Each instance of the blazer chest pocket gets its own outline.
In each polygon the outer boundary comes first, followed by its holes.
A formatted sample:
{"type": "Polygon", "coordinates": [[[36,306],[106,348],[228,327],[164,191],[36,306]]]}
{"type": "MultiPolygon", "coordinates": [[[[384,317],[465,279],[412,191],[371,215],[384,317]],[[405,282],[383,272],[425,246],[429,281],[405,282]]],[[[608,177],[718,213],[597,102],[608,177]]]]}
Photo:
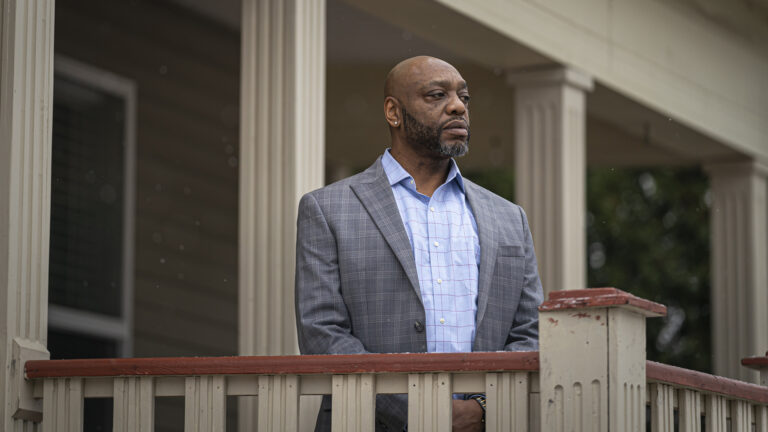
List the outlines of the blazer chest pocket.
{"type": "Polygon", "coordinates": [[[498,248],[494,274],[495,281],[500,284],[499,288],[506,294],[510,293],[514,293],[521,289],[524,276],[525,259],[523,247],[520,245],[505,245],[498,248]]]}
{"type": "Polygon", "coordinates": [[[497,257],[524,257],[523,247],[520,245],[504,245],[499,247],[497,257]]]}

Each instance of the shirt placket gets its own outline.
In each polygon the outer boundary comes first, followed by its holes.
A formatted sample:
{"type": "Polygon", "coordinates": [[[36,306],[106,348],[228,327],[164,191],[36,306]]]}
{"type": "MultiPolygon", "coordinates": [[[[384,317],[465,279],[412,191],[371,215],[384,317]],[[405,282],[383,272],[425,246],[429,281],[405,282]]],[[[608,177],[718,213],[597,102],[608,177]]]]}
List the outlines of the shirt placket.
{"type": "Polygon", "coordinates": [[[430,262],[431,283],[433,294],[433,302],[434,308],[433,321],[433,325],[435,329],[435,350],[439,352],[445,351],[444,341],[446,340],[446,320],[444,313],[443,280],[445,276],[441,266],[444,265],[447,243],[444,239],[445,235],[441,230],[438,218],[439,214],[438,207],[438,202],[439,190],[433,194],[427,204],[428,207],[426,212],[428,232],[431,246],[429,264],[430,262]]]}

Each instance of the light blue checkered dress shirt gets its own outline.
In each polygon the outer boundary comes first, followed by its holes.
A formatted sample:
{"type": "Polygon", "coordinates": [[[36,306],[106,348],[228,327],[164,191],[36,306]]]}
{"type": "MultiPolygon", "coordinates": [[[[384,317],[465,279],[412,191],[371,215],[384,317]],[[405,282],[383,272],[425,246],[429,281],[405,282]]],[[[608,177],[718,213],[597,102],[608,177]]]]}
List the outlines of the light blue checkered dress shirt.
{"type": "Polygon", "coordinates": [[[382,165],[391,185],[398,208],[414,253],[422,299],[426,315],[427,352],[471,352],[474,339],[477,307],[478,267],[480,260],[480,248],[476,222],[465,196],[463,180],[456,163],[452,160],[446,181],[429,197],[418,192],[413,178],[391,155],[388,148],[382,158],[382,165]]]}

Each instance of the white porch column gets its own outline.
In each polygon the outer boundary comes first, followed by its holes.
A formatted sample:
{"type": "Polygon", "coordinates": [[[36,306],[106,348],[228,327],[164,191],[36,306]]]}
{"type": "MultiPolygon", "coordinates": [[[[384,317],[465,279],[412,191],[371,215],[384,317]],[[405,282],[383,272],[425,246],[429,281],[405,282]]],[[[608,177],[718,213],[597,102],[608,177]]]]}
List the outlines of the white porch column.
{"type": "Polygon", "coordinates": [[[585,215],[586,211],[585,189],[586,153],[586,93],[594,87],[591,77],[569,68],[557,67],[542,70],[515,72],[508,76],[508,82],[515,87],[515,167],[516,181],[515,200],[526,212],[534,240],[545,297],[551,290],[581,289],[586,287],[585,215]]]}
{"type": "Polygon", "coordinates": [[[712,164],[706,168],[711,180],[712,205],[710,226],[711,244],[711,290],[713,370],[715,374],[755,382],[759,381],[758,372],[741,367],[741,358],[761,355],[768,350],[768,260],[768,167],[754,162],[712,164]]]}
{"type": "Polygon", "coordinates": [[[0,393],[0,430],[17,432],[39,430],[39,424],[31,424],[29,420],[39,421],[42,415],[40,403],[31,399],[31,389],[24,381],[23,363],[27,360],[46,358],[49,239],[51,160],[51,115],[53,78],[54,0],[0,0],[0,381],[3,387],[0,393]]]}
{"type": "MultiPolygon", "coordinates": [[[[295,232],[298,201],[302,194],[323,185],[324,171],[325,99],[325,32],[326,9],[324,0],[243,0],[241,90],[239,266],[239,352],[243,355],[284,355],[297,353],[294,311],[294,290],[295,232]]],[[[256,405],[241,404],[241,430],[255,430],[256,405]]]]}

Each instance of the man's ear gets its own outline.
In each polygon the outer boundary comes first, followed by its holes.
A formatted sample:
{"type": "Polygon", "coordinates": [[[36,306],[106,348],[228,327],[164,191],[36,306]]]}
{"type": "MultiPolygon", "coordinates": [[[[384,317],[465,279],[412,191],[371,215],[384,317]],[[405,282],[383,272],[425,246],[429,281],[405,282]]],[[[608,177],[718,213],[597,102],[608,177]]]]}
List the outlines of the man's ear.
{"type": "Polygon", "coordinates": [[[384,109],[385,119],[391,128],[399,128],[402,123],[400,104],[398,100],[392,96],[387,96],[384,101],[384,109]]]}

